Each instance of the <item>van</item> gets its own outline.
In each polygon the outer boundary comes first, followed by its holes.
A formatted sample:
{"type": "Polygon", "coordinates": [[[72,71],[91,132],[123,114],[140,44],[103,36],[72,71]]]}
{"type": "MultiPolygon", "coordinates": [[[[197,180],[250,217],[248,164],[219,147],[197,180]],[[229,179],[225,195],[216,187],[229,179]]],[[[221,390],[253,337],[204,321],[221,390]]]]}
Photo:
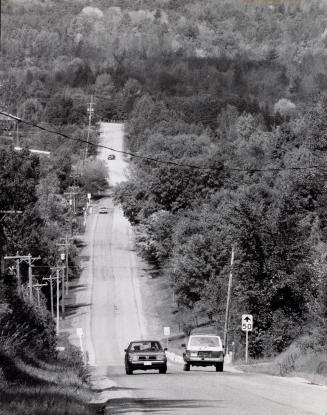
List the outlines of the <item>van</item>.
{"type": "Polygon", "coordinates": [[[182,345],[185,349],[183,354],[184,364],[184,371],[189,371],[191,366],[214,366],[217,372],[222,372],[224,363],[224,355],[222,343],[220,337],[216,335],[205,334],[190,335],[187,345],[183,344],[182,345]]]}

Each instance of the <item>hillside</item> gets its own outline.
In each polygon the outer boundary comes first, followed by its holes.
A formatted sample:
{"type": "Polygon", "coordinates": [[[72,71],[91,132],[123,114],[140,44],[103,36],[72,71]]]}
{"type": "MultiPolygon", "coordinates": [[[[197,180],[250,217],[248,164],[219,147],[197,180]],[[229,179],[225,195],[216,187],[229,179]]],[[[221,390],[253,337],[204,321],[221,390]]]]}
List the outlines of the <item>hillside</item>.
{"type": "MultiPolygon", "coordinates": [[[[97,122],[101,119],[125,120],[127,150],[140,156],[133,158],[129,181],[116,189],[116,200],[122,205],[125,215],[135,227],[139,252],[172,286],[177,305],[175,313],[186,333],[197,325],[196,315],[203,320],[223,322],[231,251],[235,249],[234,280],[229,342],[238,345],[244,340],[239,327],[241,313],[252,313],[256,322],[250,345],[250,355],[255,358],[277,355],[302,336],[306,337],[305,351],[325,351],[327,307],[325,254],[326,250],[326,184],[327,37],[325,1],[204,0],[200,2],[194,0],[38,1],[9,0],[2,3],[2,26],[0,76],[1,112],[17,115],[22,121],[7,123],[1,127],[0,172],[0,211],[21,212],[15,216],[1,216],[0,227],[1,264],[0,321],[3,329],[0,333],[0,353],[14,361],[44,358],[49,354],[56,360],[56,341],[50,313],[49,288],[42,288],[42,309],[28,304],[28,266],[22,265],[21,273],[23,292],[12,277],[14,263],[4,262],[3,255],[19,253],[42,258],[35,262],[35,278],[39,283],[60,258],[57,245],[65,236],[82,232],[82,210],[87,202],[87,193],[102,191],[107,184],[103,164],[94,161],[98,139],[97,122]],[[32,155],[26,150],[18,154],[13,148],[15,144],[52,152],[47,160],[32,155]],[[40,338],[29,352],[24,349],[25,338],[37,330],[40,338]],[[21,309],[31,306],[30,317],[16,315],[17,300],[21,309]],[[7,292],[13,281],[19,295],[13,299],[7,292]],[[78,187],[80,194],[73,212],[72,192],[78,187]],[[94,114],[90,123],[88,108],[94,114]]],[[[70,278],[79,273],[75,260],[79,248],[73,240],[69,250],[70,278]]],[[[4,376],[5,388],[11,379],[4,376]]]]}

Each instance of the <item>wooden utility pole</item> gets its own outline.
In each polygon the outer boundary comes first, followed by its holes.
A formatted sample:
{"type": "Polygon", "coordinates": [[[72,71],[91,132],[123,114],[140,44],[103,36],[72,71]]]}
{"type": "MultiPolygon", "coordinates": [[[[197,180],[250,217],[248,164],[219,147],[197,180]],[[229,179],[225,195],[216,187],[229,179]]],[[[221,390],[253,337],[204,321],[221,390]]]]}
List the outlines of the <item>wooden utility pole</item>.
{"type": "Polygon", "coordinates": [[[70,191],[63,194],[66,196],[68,196],[69,200],[70,212],[70,229],[71,237],[73,237],[73,216],[76,215],[76,195],[80,194],[80,190],[79,186],[70,186],[70,191]]]}
{"type": "Polygon", "coordinates": [[[47,285],[46,283],[44,284],[37,283],[32,285],[32,288],[35,288],[37,291],[37,299],[38,307],[40,307],[40,291],[42,288],[43,287],[47,285]]]}
{"type": "Polygon", "coordinates": [[[88,115],[88,122],[87,139],[87,143],[85,153],[85,159],[87,159],[88,155],[89,140],[90,136],[91,126],[92,116],[94,111],[93,104],[93,95],[91,95],[91,97],[89,105],[87,109],[88,115]]]}
{"type": "MultiPolygon", "coordinates": [[[[0,210],[0,224],[3,222],[6,217],[10,214],[22,214],[23,212],[19,210],[16,210],[13,209],[9,210],[0,210]]],[[[3,247],[1,244],[1,240],[0,242],[0,277],[4,274],[3,247]]],[[[1,0],[0,1],[0,21],[1,19],[1,0]]],[[[0,237],[2,232],[0,229],[0,237]]],[[[1,43],[1,38],[0,41],[1,43]]],[[[1,52],[1,48],[0,50],[1,52]]]]}
{"type": "Polygon", "coordinates": [[[67,235],[66,237],[65,246],[66,250],[65,255],[65,260],[66,278],[66,285],[65,283],[66,289],[66,293],[65,291],[66,296],[68,295],[69,283],[69,275],[68,260],[69,248],[69,244],[67,240],[67,235]]]}
{"type": "Polygon", "coordinates": [[[42,280],[45,280],[49,282],[50,288],[50,302],[51,312],[51,316],[54,317],[54,310],[53,293],[53,277],[51,272],[49,277],[43,277],[42,280]]]}
{"type": "Polygon", "coordinates": [[[57,266],[52,268],[51,267],[51,271],[55,271],[56,272],[56,276],[51,278],[56,280],[56,323],[56,331],[57,337],[59,334],[59,305],[60,287],[60,269],[64,269],[61,267],[57,266]]]}
{"type": "Polygon", "coordinates": [[[0,53],[2,50],[2,1],[0,0],[0,53]]]}
{"type": "Polygon", "coordinates": [[[19,122],[20,121],[16,120],[16,147],[19,147],[20,146],[19,139],[19,122]]]}
{"type": "Polygon", "coordinates": [[[57,287],[56,298],[57,302],[56,311],[56,329],[57,337],[59,334],[59,290],[60,278],[59,269],[57,266],[56,273],[56,279],[57,287]]]}
{"type": "MultiPolygon", "coordinates": [[[[18,255],[14,256],[5,256],[4,258],[5,260],[9,260],[11,259],[16,260],[16,266],[18,270],[21,262],[27,262],[29,267],[28,269],[29,289],[29,298],[31,303],[33,303],[33,280],[32,267],[32,263],[36,260],[38,260],[42,258],[38,257],[33,258],[30,254],[26,256],[16,254],[18,255]]],[[[20,283],[20,272],[18,272],[19,278],[19,285],[20,283]]],[[[21,285],[19,288],[20,292],[21,290],[21,285]]]]}
{"type": "MultiPolygon", "coordinates": [[[[22,293],[21,281],[20,272],[20,262],[21,262],[20,258],[18,258],[19,255],[17,251],[16,257],[16,261],[15,259],[16,264],[16,268],[17,286],[17,290],[20,297],[22,293]]],[[[3,258],[6,260],[14,258],[12,257],[7,256],[3,258]]]]}
{"type": "Polygon", "coordinates": [[[65,248],[65,271],[66,281],[64,285],[65,285],[66,291],[65,289],[65,294],[68,295],[69,285],[69,261],[68,263],[69,255],[69,248],[70,244],[69,240],[72,240],[73,238],[66,235],[65,238],[60,238],[64,240],[64,243],[58,243],[55,245],[60,246],[65,248]]]}
{"type": "Polygon", "coordinates": [[[32,263],[31,256],[29,253],[28,258],[28,264],[29,266],[28,271],[29,289],[29,297],[31,304],[33,301],[33,286],[32,288],[33,282],[32,267],[32,263]]]}
{"type": "Polygon", "coordinates": [[[228,286],[227,298],[226,307],[225,319],[224,334],[224,340],[225,354],[229,353],[228,352],[228,336],[229,316],[230,304],[231,298],[232,284],[233,274],[234,254],[234,245],[232,248],[231,257],[230,270],[228,286]]]}
{"type": "MultiPolygon", "coordinates": [[[[16,271],[17,281],[18,293],[20,297],[22,294],[21,280],[20,271],[20,260],[18,259],[16,259],[16,271]]],[[[17,254],[18,256],[18,251],[17,254]]]]}

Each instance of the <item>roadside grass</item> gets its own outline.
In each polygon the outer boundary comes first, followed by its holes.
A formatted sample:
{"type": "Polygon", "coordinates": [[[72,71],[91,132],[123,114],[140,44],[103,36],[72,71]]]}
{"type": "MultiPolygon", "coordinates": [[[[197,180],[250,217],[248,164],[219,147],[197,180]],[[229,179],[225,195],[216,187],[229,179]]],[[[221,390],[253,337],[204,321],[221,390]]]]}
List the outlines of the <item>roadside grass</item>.
{"type": "Polygon", "coordinates": [[[142,294],[142,303],[144,315],[152,317],[147,319],[147,325],[146,330],[149,336],[160,340],[163,336],[163,327],[169,326],[172,334],[178,333],[178,323],[175,316],[176,306],[173,301],[172,290],[169,282],[165,276],[158,271],[149,269],[147,265],[143,261],[139,259],[142,270],[140,280],[140,286],[142,294]]]}
{"type": "Polygon", "coordinates": [[[2,359],[0,367],[0,415],[39,415],[43,414],[52,415],[59,415],[68,414],[72,415],[89,414],[95,414],[94,409],[88,403],[94,395],[90,389],[88,381],[89,374],[87,368],[83,366],[76,350],[67,345],[65,352],[56,359],[45,361],[37,359],[32,356],[23,359],[8,356],[2,359]]]}
{"type": "Polygon", "coordinates": [[[84,397],[80,398],[76,395],[78,391],[69,389],[60,385],[51,385],[45,383],[36,387],[32,387],[25,385],[19,385],[15,386],[0,382],[1,405],[0,414],[5,415],[56,415],[68,414],[73,415],[86,414],[86,415],[95,413],[84,401],[84,397]]]}
{"type": "Polygon", "coordinates": [[[327,385],[327,352],[308,350],[302,350],[300,342],[294,342],[289,348],[279,355],[269,360],[263,359],[250,360],[248,364],[243,361],[238,361],[234,363],[242,370],[246,372],[260,373],[279,376],[301,377],[305,379],[309,382],[315,384],[327,385]]]}
{"type": "MultiPolygon", "coordinates": [[[[167,347],[167,338],[164,337],[163,327],[170,327],[170,335],[168,339],[168,350],[182,356],[183,350],[181,344],[187,342],[187,337],[182,330],[182,326],[177,314],[177,306],[173,299],[173,294],[172,289],[167,277],[159,271],[149,270],[145,264],[141,263],[143,274],[140,279],[141,283],[142,299],[143,311],[145,315],[152,317],[148,319],[147,329],[148,337],[159,339],[164,347],[167,347]]],[[[216,333],[216,326],[203,317],[198,322],[198,327],[193,328],[192,333],[216,333]]]]}

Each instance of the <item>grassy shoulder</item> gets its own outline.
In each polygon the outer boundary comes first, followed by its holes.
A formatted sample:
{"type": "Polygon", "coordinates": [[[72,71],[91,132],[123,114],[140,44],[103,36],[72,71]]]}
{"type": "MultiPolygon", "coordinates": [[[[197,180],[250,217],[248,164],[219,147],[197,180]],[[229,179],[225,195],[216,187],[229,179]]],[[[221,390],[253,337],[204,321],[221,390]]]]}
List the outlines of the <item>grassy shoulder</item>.
{"type": "Polygon", "coordinates": [[[306,379],[309,383],[323,385],[327,385],[327,352],[325,351],[303,350],[298,341],[292,344],[289,348],[279,355],[271,359],[260,359],[252,360],[250,359],[248,365],[243,361],[236,361],[235,364],[238,368],[246,372],[260,373],[277,376],[300,377],[306,379]]]}
{"type": "Polygon", "coordinates": [[[80,351],[75,347],[69,344],[65,336],[57,337],[53,318],[44,305],[39,306],[34,302],[30,302],[25,292],[19,293],[12,281],[6,279],[0,283],[0,415],[32,415],[45,414],[50,415],[73,414],[92,414],[96,409],[88,404],[94,397],[90,387],[88,367],[84,365],[80,351]],[[61,351],[57,349],[58,344],[63,347],[61,351]]]}
{"type": "Polygon", "coordinates": [[[88,404],[93,396],[89,383],[89,376],[88,369],[82,363],[78,350],[66,343],[64,352],[60,352],[55,359],[39,359],[31,357],[15,358],[2,354],[0,369],[0,415],[19,415],[23,414],[28,415],[49,414],[47,415],[70,414],[94,414],[95,409],[88,404]]]}

